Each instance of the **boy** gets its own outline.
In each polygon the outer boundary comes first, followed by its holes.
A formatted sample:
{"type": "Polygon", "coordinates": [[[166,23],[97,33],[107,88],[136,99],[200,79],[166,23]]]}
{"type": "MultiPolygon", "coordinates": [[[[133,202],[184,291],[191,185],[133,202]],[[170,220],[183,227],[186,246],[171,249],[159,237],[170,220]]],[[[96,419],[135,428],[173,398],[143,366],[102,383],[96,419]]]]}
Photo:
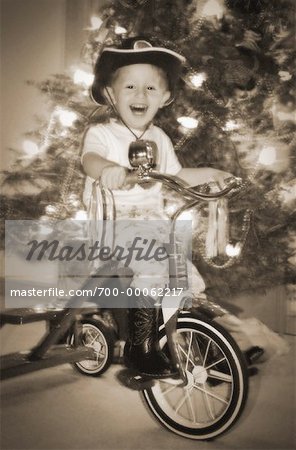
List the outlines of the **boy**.
{"type": "MultiPolygon", "coordinates": [[[[129,212],[140,211],[139,218],[163,218],[163,208],[160,183],[142,187],[137,184],[128,190],[128,172],[131,168],[128,156],[130,144],[136,140],[145,139],[156,143],[158,150],[156,170],[162,173],[176,175],[192,185],[202,184],[206,182],[217,181],[223,185],[223,180],[229,174],[213,169],[183,169],[176,156],[170,139],[161,129],[153,125],[153,120],[158,110],[173,102],[176,82],[185,61],[184,57],[175,52],[164,47],[155,46],[145,38],[132,38],[124,41],[120,48],[106,47],[98,58],[95,68],[95,79],[91,91],[93,99],[100,104],[107,103],[111,105],[116,117],[106,124],[100,124],[90,127],[85,135],[82,153],[82,163],[87,176],[83,200],[88,204],[91,194],[92,181],[100,178],[105,187],[112,189],[117,211],[121,217],[129,217],[129,212]]],[[[137,301],[137,308],[129,309],[129,334],[124,353],[126,366],[135,368],[142,374],[157,378],[166,377],[174,373],[174,369],[167,358],[158,346],[156,324],[156,309],[152,307],[151,299],[141,296],[137,301]]],[[[203,281],[199,289],[204,290],[203,281]]]]}

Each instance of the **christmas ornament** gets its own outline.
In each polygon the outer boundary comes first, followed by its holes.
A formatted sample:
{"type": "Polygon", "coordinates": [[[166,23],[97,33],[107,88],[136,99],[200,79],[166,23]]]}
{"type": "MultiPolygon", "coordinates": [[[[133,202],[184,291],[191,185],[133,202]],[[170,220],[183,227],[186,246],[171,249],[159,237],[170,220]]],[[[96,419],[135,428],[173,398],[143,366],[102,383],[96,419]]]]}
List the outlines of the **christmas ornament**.
{"type": "MultiPolygon", "coordinates": [[[[230,249],[229,245],[233,244],[227,244],[226,238],[228,235],[228,229],[227,218],[222,216],[223,221],[227,224],[221,237],[219,239],[218,233],[219,233],[217,225],[214,220],[211,226],[212,229],[208,230],[207,236],[207,240],[210,242],[208,247],[202,243],[200,238],[195,238],[195,241],[198,248],[198,253],[209,266],[219,270],[223,270],[231,267],[238,263],[239,260],[242,256],[243,252],[251,226],[251,222],[253,211],[248,209],[247,209],[243,216],[242,235],[240,241],[235,244],[235,251],[236,255],[227,255],[226,248],[233,253],[230,249]],[[212,254],[221,255],[225,254],[230,257],[224,262],[220,263],[216,263],[213,256],[207,256],[212,254]],[[215,240],[215,247],[210,241],[210,237],[213,237],[215,240]],[[219,241],[221,246],[218,250],[218,243],[219,241]],[[224,250],[222,247],[225,243],[224,250]]],[[[241,190],[245,188],[242,184],[241,190]]]]}
{"type": "Polygon", "coordinates": [[[221,199],[209,202],[209,223],[207,235],[206,240],[206,258],[213,258],[220,255],[224,255],[226,246],[229,239],[228,207],[228,203],[227,199],[221,199]]]}

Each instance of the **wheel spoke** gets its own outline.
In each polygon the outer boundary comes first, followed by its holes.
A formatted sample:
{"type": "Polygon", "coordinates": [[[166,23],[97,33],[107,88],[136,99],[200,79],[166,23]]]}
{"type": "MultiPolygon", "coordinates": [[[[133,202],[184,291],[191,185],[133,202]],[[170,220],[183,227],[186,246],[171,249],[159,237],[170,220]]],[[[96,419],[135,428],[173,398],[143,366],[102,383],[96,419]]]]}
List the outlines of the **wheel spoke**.
{"type": "Polygon", "coordinates": [[[223,403],[228,405],[229,403],[229,402],[222,398],[203,388],[198,385],[194,384],[194,388],[195,388],[208,395],[223,403]]]}
{"type": "Polygon", "coordinates": [[[213,378],[226,382],[230,383],[233,381],[233,377],[229,374],[224,374],[226,373],[221,372],[211,369],[208,373],[208,377],[213,378]]]}
{"type": "Polygon", "coordinates": [[[197,353],[199,358],[202,363],[203,361],[203,359],[202,354],[198,340],[198,339],[199,338],[195,337],[193,344],[194,345],[196,349],[196,353],[197,353]]]}
{"type": "Polygon", "coordinates": [[[159,379],[158,382],[164,383],[177,386],[183,383],[183,381],[179,379],[167,378],[163,379],[159,379]]]}
{"type": "Polygon", "coordinates": [[[208,412],[210,416],[213,420],[215,419],[215,415],[212,408],[211,402],[208,395],[208,392],[205,391],[204,394],[205,401],[208,412]]]}
{"type": "Polygon", "coordinates": [[[212,367],[219,364],[220,363],[226,360],[226,357],[224,357],[219,360],[204,368],[207,370],[208,370],[212,367]]]}
{"type": "Polygon", "coordinates": [[[172,391],[178,387],[178,385],[172,385],[174,386],[169,386],[168,388],[163,391],[162,392],[163,395],[165,395],[172,391]]]}
{"type": "Polygon", "coordinates": [[[190,358],[189,354],[190,356],[192,342],[193,334],[194,333],[190,332],[190,339],[188,349],[187,358],[186,356],[186,361],[185,370],[189,369],[188,368],[188,364],[190,359],[190,363],[191,362],[190,358]]]}
{"type": "Polygon", "coordinates": [[[193,402],[192,404],[192,399],[190,395],[190,393],[188,390],[186,394],[189,405],[189,409],[190,408],[193,419],[193,422],[196,423],[196,417],[193,402]]]}
{"type": "Polygon", "coordinates": [[[93,333],[92,331],[94,330],[87,330],[85,334],[86,334],[90,337],[91,341],[91,342],[88,343],[88,345],[92,345],[100,334],[98,332],[94,334],[96,335],[93,338],[93,333]]]}
{"type": "Polygon", "coordinates": [[[193,360],[189,357],[189,352],[188,355],[179,343],[178,346],[182,353],[185,355],[185,356],[187,360],[187,356],[189,361],[194,367],[195,364],[193,360]]]}
{"type": "Polygon", "coordinates": [[[211,344],[212,340],[210,339],[209,339],[205,353],[203,361],[203,367],[204,367],[208,356],[209,348],[211,344]]]}
{"type": "Polygon", "coordinates": [[[185,395],[182,397],[175,410],[176,415],[181,407],[182,407],[186,400],[187,394],[186,392],[185,395]]]}

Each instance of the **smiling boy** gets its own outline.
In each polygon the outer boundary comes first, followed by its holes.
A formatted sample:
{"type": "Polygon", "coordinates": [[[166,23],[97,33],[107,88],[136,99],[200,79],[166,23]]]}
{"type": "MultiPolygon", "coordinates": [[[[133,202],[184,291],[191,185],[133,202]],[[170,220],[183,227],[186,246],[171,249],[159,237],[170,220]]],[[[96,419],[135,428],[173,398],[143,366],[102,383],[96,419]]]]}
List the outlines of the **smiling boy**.
{"type": "MultiPolygon", "coordinates": [[[[186,58],[164,46],[155,46],[149,40],[141,38],[133,38],[123,41],[121,48],[106,47],[99,56],[95,68],[95,78],[92,88],[92,97],[97,103],[110,105],[116,116],[108,122],[91,126],[85,134],[82,151],[82,163],[87,176],[84,194],[85,204],[90,200],[93,181],[99,179],[104,186],[112,190],[118,218],[134,216],[146,220],[153,218],[164,218],[163,201],[160,182],[144,187],[137,184],[131,188],[127,188],[128,171],[132,168],[129,161],[129,148],[133,142],[141,140],[153,141],[157,147],[156,171],[164,174],[177,175],[192,185],[200,184],[211,181],[222,181],[228,174],[214,169],[183,169],[177,158],[171,141],[164,131],[152,123],[157,111],[173,101],[178,77],[186,58]]],[[[137,307],[129,310],[129,337],[125,347],[125,362],[127,366],[137,369],[141,374],[158,378],[170,376],[175,371],[165,354],[159,350],[156,327],[156,309],[152,307],[151,300],[140,297],[137,307]]],[[[204,282],[197,276],[200,291],[204,289],[204,282]]],[[[158,272],[164,269],[153,262],[153,269],[158,272]]],[[[141,272],[137,263],[133,270],[141,272]]],[[[144,270],[148,268],[146,263],[144,270]]],[[[133,233],[133,229],[128,232],[133,233]]]]}

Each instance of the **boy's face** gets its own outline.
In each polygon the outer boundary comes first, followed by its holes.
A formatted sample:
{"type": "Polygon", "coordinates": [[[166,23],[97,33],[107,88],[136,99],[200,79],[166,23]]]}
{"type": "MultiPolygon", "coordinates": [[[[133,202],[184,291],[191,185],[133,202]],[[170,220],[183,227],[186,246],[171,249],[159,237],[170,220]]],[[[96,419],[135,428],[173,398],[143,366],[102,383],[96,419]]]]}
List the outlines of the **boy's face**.
{"type": "Polygon", "coordinates": [[[110,87],[108,87],[108,91],[115,105],[118,112],[123,120],[129,127],[143,132],[146,127],[153,119],[159,108],[161,108],[170,97],[170,93],[168,90],[166,77],[162,70],[150,64],[134,64],[119,68],[115,73],[110,87]]]}

